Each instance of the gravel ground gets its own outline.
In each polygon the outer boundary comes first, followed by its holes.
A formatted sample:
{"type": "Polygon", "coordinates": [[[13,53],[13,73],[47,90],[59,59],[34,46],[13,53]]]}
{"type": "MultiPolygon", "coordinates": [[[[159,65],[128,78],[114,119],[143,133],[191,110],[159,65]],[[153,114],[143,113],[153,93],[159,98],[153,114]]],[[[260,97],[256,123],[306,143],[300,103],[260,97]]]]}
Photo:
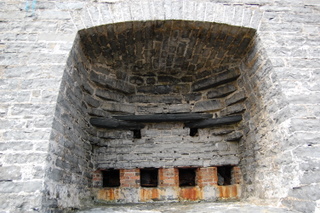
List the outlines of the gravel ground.
{"type": "Polygon", "coordinates": [[[159,203],[137,204],[118,204],[102,206],[86,210],[78,211],[78,213],[141,213],[208,213],[212,212],[217,213],[298,213],[295,211],[293,211],[283,208],[267,206],[255,205],[246,203],[234,202],[227,203],[159,203]]]}

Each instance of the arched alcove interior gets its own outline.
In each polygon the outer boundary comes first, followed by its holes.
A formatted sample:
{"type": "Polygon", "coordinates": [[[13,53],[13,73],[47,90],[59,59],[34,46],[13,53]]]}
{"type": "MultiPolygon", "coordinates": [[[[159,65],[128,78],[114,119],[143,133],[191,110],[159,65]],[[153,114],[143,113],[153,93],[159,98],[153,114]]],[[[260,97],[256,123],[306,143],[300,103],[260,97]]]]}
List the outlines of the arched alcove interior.
{"type": "Polygon", "coordinates": [[[84,198],[90,198],[91,172],[97,169],[159,167],[241,165],[243,176],[244,196],[256,195],[255,187],[257,179],[255,173],[259,168],[255,152],[268,133],[264,131],[270,124],[270,119],[265,116],[266,107],[265,94],[270,98],[270,78],[271,66],[260,46],[254,29],[207,22],[181,21],[154,21],[140,22],[136,21],[105,25],[79,31],[69,58],[61,86],[52,133],[46,185],[47,189],[46,201],[62,207],[79,206],[84,198]],[[199,128],[196,136],[190,136],[190,129],[185,122],[146,122],[141,129],[141,138],[136,138],[132,128],[126,128],[116,116],[136,115],[193,114],[211,114],[213,119],[240,115],[243,121],[217,126],[199,128]],[[109,124],[115,122],[114,127],[100,128],[90,124],[91,118],[105,118],[109,124]],[[258,126],[265,123],[264,127],[258,126]]]}

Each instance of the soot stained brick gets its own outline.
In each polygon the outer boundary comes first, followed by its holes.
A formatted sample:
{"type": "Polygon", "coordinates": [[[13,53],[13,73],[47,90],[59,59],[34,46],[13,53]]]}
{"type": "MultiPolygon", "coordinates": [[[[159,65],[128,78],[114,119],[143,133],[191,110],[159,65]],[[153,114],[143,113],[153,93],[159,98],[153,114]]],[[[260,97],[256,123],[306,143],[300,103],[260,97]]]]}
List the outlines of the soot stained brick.
{"type": "Polygon", "coordinates": [[[232,84],[226,84],[228,85],[223,85],[219,87],[213,89],[208,92],[207,97],[210,99],[215,98],[219,98],[224,97],[230,94],[235,91],[236,91],[236,87],[232,84]]]}
{"type": "Polygon", "coordinates": [[[201,80],[199,80],[193,83],[192,86],[193,91],[205,90],[206,89],[224,84],[236,80],[240,75],[239,71],[235,69],[231,69],[233,70],[227,70],[223,72],[201,80]]]}

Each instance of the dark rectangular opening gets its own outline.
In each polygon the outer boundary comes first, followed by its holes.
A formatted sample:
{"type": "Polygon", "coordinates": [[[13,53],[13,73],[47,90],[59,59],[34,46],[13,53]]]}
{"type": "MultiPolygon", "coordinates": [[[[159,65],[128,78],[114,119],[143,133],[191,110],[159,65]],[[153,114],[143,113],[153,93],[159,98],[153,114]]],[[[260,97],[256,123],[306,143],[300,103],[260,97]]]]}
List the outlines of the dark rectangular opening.
{"type": "Polygon", "coordinates": [[[133,130],[133,138],[136,139],[141,139],[141,130],[139,129],[137,130],[133,130]]]}
{"type": "Polygon", "coordinates": [[[103,179],[103,187],[119,187],[120,185],[120,171],[116,169],[110,169],[102,171],[103,179]]]}
{"type": "Polygon", "coordinates": [[[232,175],[231,177],[232,171],[231,173],[232,169],[232,166],[219,166],[218,168],[217,166],[218,180],[218,185],[222,186],[227,185],[231,185],[231,183],[232,175]]]}
{"type": "Polygon", "coordinates": [[[194,137],[197,136],[198,136],[198,128],[190,128],[190,136],[194,137]]]}
{"type": "Polygon", "coordinates": [[[156,168],[147,168],[143,169],[140,169],[140,183],[142,187],[157,187],[158,185],[158,169],[156,168]]]}
{"type": "Polygon", "coordinates": [[[179,168],[179,185],[180,187],[195,186],[196,184],[196,169],[194,168],[179,168]]]}

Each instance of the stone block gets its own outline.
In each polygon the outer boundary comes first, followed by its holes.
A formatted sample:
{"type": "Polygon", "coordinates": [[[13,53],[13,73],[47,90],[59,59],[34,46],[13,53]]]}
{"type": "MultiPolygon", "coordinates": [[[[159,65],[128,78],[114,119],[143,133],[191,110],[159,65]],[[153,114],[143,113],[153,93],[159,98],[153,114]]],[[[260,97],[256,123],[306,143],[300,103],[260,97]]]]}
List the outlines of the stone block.
{"type": "Polygon", "coordinates": [[[165,96],[165,95],[160,96],[156,95],[147,95],[149,96],[143,95],[133,95],[128,97],[129,102],[133,102],[148,103],[157,103],[174,104],[179,104],[182,102],[182,98],[181,96],[173,95],[172,96],[168,95],[165,96]]]}
{"type": "Polygon", "coordinates": [[[42,189],[42,181],[36,181],[22,182],[18,182],[7,181],[3,182],[0,182],[0,193],[16,193],[27,192],[25,193],[35,192],[42,189]]]}
{"type": "Polygon", "coordinates": [[[312,146],[299,147],[293,150],[293,155],[305,160],[313,159],[317,159],[319,157],[318,154],[320,147],[310,145],[312,146]]]}
{"type": "Polygon", "coordinates": [[[31,92],[29,91],[0,91],[0,102],[3,103],[18,103],[29,102],[31,96],[31,92]]]}
{"type": "Polygon", "coordinates": [[[216,149],[220,151],[225,151],[229,150],[229,147],[227,143],[225,142],[219,142],[214,145],[218,148],[216,149]]]}
{"type": "Polygon", "coordinates": [[[39,115],[50,116],[53,114],[55,105],[51,104],[43,104],[39,105],[35,104],[17,104],[13,106],[11,110],[11,114],[17,116],[24,116],[39,115]]]}
{"type": "Polygon", "coordinates": [[[179,113],[190,112],[191,110],[190,108],[192,107],[188,104],[175,104],[167,106],[167,110],[164,111],[167,111],[169,113],[179,113]]]}
{"type": "Polygon", "coordinates": [[[144,83],[144,79],[138,76],[134,76],[130,77],[130,78],[129,82],[133,84],[140,85],[142,85],[144,83]]]}
{"type": "Polygon", "coordinates": [[[18,142],[13,141],[9,142],[1,142],[0,145],[0,151],[23,151],[32,150],[34,144],[31,142],[26,142],[28,141],[22,142],[18,142]]]}
{"type": "Polygon", "coordinates": [[[158,76],[158,82],[163,83],[175,84],[181,81],[180,79],[170,76],[158,76]]]}
{"type": "Polygon", "coordinates": [[[84,96],[83,100],[86,104],[90,106],[90,107],[97,108],[99,107],[101,103],[100,104],[99,100],[95,99],[94,97],[90,95],[84,94],[84,96]]]}
{"type": "Polygon", "coordinates": [[[34,193],[6,194],[8,193],[2,194],[0,195],[0,199],[1,201],[0,206],[1,212],[11,211],[18,212],[26,212],[39,211],[41,207],[41,201],[42,197],[40,192],[34,192],[34,193]]]}
{"type": "Polygon", "coordinates": [[[5,158],[4,162],[8,164],[21,164],[28,163],[41,164],[45,161],[46,155],[47,154],[33,153],[28,154],[22,153],[18,154],[7,154],[5,157],[5,158]]]}
{"type": "Polygon", "coordinates": [[[316,207],[316,203],[314,201],[302,200],[287,199],[289,198],[285,199],[282,202],[283,205],[296,210],[299,212],[307,213],[310,212],[314,212],[316,207]]]}
{"type": "Polygon", "coordinates": [[[19,128],[24,128],[26,125],[26,120],[9,119],[3,120],[5,119],[0,119],[0,129],[4,129],[19,128]]]}
{"type": "Polygon", "coordinates": [[[195,112],[199,112],[212,111],[216,111],[222,108],[222,105],[220,101],[214,100],[209,100],[207,101],[203,101],[197,102],[194,106],[192,111],[195,112]]]}
{"type": "Polygon", "coordinates": [[[131,104],[127,104],[114,102],[105,102],[107,103],[103,103],[101,107],[103,109],[112,112],[123,112],[133,114],[135,111],[135,105],[131,104]]]}
{"type": "MultiPolygon", "coordinates": [[[[313,167],[312,170],[303,171],[305,172],[303,174],[300,178],[301,184],[306,184],[319,183],[320,181],[320,171],[319,167],[313,167]]],[[[320,161],[319,160],[316,164],[318,165],[320,161]]]]}
{"type": "Polygon", "coordinates": [[[236,131],[231,133],[227,136],[226,140],[229,141],[238,141],[243,137],[243,133],[239,131],[236,131]]]}
{"type": "Polygon", "coordinates": [[[237,79],[240,75],[239,70],[237,69],[230,69],[232,70],[227,70],[223,72],[217,74],[207,78],[196,81],[192,84],[192,90],[195,91],[203,90],[218,86],[226,83],[231,82],[237,79]]]}
{"type": "Polygon", "coordinates": [[[320,2],[316,0],[306,0],[304,1],[306,5],[320,5],[320,2]]]}
{"type": "Polygon", "coordinates": [[[22,140],[36,140],[34,139],[41,140],[45,140],[49,138],[50,133],[50,129],[46,128],[42,128],[44,129],[35,129],[32,131],[27,131],[26,129],[14,130],[10,130],[3,132],[3,139],[7,141],[22,140]]]}
{"type": "Polygon", "coordinates": [[[239,91],[239,92],[233,94],[225,100],[225,101],[227,105],[228,106],[242,101],[246,99],[246,96],[244,92],[243,91],[239,91]]]}
{"type": "Polygon", "coordinates": [[[184,97],[187,102],[192,102],[199,101],[201,99],[202,95],[201,93],[187,93],[189,94],[185,94],[184,97]]]}
{"type": "Polygon", "coordinates": [[[314,117],[310,117],[308,118],[297,118],[291,119],[291,125],[290,129],[293,131],[319,131],[320,129],[319,125],[318,127],[319,121],[320,120],[314,117]]]}
{"type": "Polygon", "coordinates": [[[218,98],[224,97],[236,91],[236,87],[232,84],[228,84],[226,85],[220,86],[214,89],[208,91],[207,96],[209,99],[218,98]]]}
{"type": "Polygon", "coordinates": [[[221,110],[221,116],[226,116],[230,115],[235,114],[243,113],[246,109],[243,103],[239,103],[229,106],[227,106],[227,107],[221,110]]]}
{"type": "Polygon", "coordinates": [[[94,73],[96,72],[91,72],[90,75],[90,80],[101,86],[105,86],[105,87],[123,92],[127,94],[129,94],[134,93],[135,89],[136,88],[132,85],[126,82],[121,80],[113,79],[110,77],[102,74],[94,73]]]}
{"type": "Polygon", "coordinates": [[[294,23],[305,23],[303,24],[310,23],[316,23],[320,21],[320,17],[319,15],[303,14],[289,14],[286,16],[284,16],[283,22],[287,22],[291,24],[294,23]]]}
{"type": "Polygon", "coordinates": [[[172,92],[172,86],[168,85],[154,85],[152,86],[143,86],[137,87],[137,92],[141,93],[156,94],[170,94],[168,93],[172,92]]]}
{"type": "Polygon", "coordinates": [[[120,102],[124,102],[122,101],[126,100],[126,96],[120,93],[110,90],[106,89],[96,88],[95,95],[100,98],[104,100],[115,101],[120,102]]]}
{"type": "Polygon", "coordinates": [[[71,19],[71,17],[68,11],[64,11],[54,10],[56,11],[50,10],[46,10],[38,17],[42,19],[46,19],[63,20],[67,20],[71,19]]]}
{"type": "Polygon", "coordinates": [[[212,131],[212,135],[215,136],[219,136],[228,134],[233,132],[234,130],[230,128],[223,128],[223,129],[216,128],[212,131]]]}
{"type": "Polygon", "coordinates": [[[154,85],[156,82],[155,78],[152,78],[150,77],[146,79],[146,83],[149,84],[154,85]]]}
{"type": "Polygon", "coordinates": [[[4,167],[0,167],[0,182],[5,181],[20,180],[21,178],[22,173],[21,172],[21,168],[17,166],[6,166],[4,167]]]}
{"type": "Polygon", "coordinates": [[[207,201],[215,201],[217,200],[217,196],[218,192],[217,193],[217,188],[213,186],[204,186],[202,190],[203,190],[203,199],[207,201]]]}
{"type": "Polygon", "coordinates": [[[5,105],[1,104],[0,107],[0,115],[3,116],[3,117],[7,115],[8,109],[8,105],[5,105]]]}
{"type": "Polygon", "coordinates": [[[165,113],[166,107],[167,107],[166,104],[162,104],[158,103],[160,104],[153,104],[141,105],[137,105],[137,113],[140,114],[152,114],[165,113]]]}

